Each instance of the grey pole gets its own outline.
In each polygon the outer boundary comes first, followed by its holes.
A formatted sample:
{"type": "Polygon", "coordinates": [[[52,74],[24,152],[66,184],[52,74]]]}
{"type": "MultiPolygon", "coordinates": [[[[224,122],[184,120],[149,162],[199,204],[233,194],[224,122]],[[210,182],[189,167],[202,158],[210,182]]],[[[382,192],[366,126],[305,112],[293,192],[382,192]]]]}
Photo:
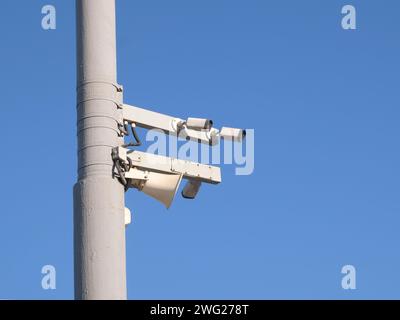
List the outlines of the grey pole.
{"type": "Polygon", "coordinates": [[[117,102],[120,96],[116,78],[116,55],[115,0],[76,0],[77,42],[77,106],[78,154],[78,180],[74,187],[74,251],[75,299],[126,299],[125,225],[124,220],[124,188],[120,182],[112,176],[113,163],[111,154],[112,148],[122,144],[122,139],[119,135],[117,102]]]}

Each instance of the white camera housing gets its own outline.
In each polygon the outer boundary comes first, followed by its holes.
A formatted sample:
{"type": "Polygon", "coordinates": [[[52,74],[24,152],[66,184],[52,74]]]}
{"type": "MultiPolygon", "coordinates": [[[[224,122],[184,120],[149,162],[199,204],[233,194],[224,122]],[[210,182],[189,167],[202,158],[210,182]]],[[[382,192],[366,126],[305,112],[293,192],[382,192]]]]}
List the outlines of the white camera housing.
{"type": "Polygon", "coordinates": [[[191,118],[191,117],[186,120],[186,127],[190,129],[194,129],[198,130],[207,129],[207,130],[211,128],[213,124],[213,121],[209,119],[197,118],[191,118]]]}
{"type": "Polygon", "coordinates": [[[237,142],[242,142],[243,139],[246,135],[246,130],[240,129],[235,128],[223,127],[220,132],[219,134],[221,138],[225,139],[229,139],[234,141],[237,142]]]}

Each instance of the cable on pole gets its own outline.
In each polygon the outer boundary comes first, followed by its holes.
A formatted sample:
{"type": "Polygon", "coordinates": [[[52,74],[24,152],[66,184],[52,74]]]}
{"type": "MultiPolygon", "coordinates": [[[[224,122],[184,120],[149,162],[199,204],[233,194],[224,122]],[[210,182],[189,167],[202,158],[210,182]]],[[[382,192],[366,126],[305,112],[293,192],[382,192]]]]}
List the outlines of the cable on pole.
{"type": "Polygon", "coordinates": [[[126,178],[125,177],[125,173],[128,172],[133,166],[132,161],[128,156],[127,161],[126,161],[122,159],[121,158],[118,153],[118,148],[113,148],[112,151],[112,158],[114,165],[113,172],[115,172],[115,168],[117,171],[119,180],[125,187],[125,192],[128,188],[128,182],[126,178]]]}

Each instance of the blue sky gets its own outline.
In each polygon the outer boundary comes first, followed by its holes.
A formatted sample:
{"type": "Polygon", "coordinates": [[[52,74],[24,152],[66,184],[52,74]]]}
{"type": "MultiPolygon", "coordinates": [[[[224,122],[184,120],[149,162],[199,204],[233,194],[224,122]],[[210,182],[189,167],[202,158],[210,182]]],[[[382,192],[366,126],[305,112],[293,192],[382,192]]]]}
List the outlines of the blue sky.
{"type": "MultiPolygon", "coordinates": [[[[195,202],[177,197],[168,212],[156,201],[132,189],[127,195],[127,205],[133,213],[133,222],[127,229],[128,298],[133,299],[276,299],[321,299],[400,298],[400,255],[399,251],[400,197],[399,109],[400,3],[394,0],[381,1],[255,0],[168,0],[119,1],[117,6],[118,22],[118,80],[125,88],[125,102],[182,117],[193,116],[211,117],[218,126],[226,125],[255,129],[255,172],[250,176],[236,176],[233,165],[222,165],[223,183],[218,186],[204,186],[195,202]],[[341,8],[348,3],[357,8],[357,30],[346,31],[341,28],[341,8]],[[357,269],[357,290],[343,290],[341,268],[349,263],[357,269]]],[[[3,44],[0,50],[2,101],[0,130],[3,152],[0,191],[0,298],[33,299],[73,299],[72,188],[76,178],[75,53],[74,1],[2,0],[0,6],[0,34],[3,44]],[[45,31],[41,28],[41,8],[48,3],[57,8],[57,30],[45,31]],[[57,272],[57,290],[43,290],[41,268],[47,264],[55,265],[57,272]]]]}

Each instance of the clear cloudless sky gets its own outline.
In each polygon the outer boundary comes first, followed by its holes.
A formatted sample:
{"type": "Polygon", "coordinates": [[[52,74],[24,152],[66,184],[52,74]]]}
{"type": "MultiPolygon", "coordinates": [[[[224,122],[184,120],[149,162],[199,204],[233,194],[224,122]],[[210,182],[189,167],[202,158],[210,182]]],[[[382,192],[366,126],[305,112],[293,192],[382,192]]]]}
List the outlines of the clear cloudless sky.
{"type": "MultiPolygon", "coordinates": [[[[125,88],[125,102],[182,117],[196,116],[213,118],[215,124],[255,129],[255,172],[249,176],[236,176],[233,165],[222,165],[223,183],[217,186],[204,185],[195,202],[178,197],[168,211],[158,202],[132,189],[127,194],[127,205],[133,213],[133,222],[127,229],[127,278],[129,299],[222,299],[319,298],[323,299],[400,298],[400,155],[399,148],[400,2],[396,0],[301,0],[168,0],[117,0],[118,80],[125,88]],[[341,28],[341,9],[348,3],[357,8],[357,31],[346,31],[341,28]],[[341,268],[348,264],[355,265],[357,272],[357,290],[343,290],[341,268]]],[[[73,299],[72,187],[76,180],[75,43],[75,6],[73,0],[2,0],[0,4],[0,58],[1,118],[0,135],[2,152],[0,178],[0,298],[31,299],[73,299]],[[41,8],[48,3],[57,8],[57,30],[45,31],[41,28],[41,8]],[[57,290],[43,290],[41,268],[48,264],[55,265],[57,272],[57,290]]]]}

